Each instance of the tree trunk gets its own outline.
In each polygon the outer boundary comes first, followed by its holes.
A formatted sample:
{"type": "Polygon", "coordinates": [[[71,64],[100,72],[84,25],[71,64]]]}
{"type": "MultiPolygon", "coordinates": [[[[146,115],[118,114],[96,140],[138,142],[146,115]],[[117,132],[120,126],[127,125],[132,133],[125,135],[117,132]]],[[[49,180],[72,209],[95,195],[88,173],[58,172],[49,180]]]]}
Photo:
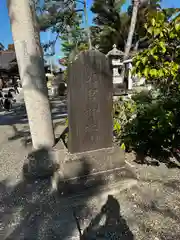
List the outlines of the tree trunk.
{"type": "MultiPolygon", "coordinates": [[[[124,61],[128,59],[129,54],[132,44],[133,37],[135,29],[137,19],[137,15],[140,2],[140,0],[134,0],[133,6],[133,10],[131,20],[128,36],[128,37],[125,48],[124,55],[124,59],[123,59],[124,61]]],[[[125,73],[125,68],[124,66],[121,73],[121,77],[123,80],[124,83],[125,73]]]]}
{"type": "Polygon", "coordinates": [[[88,20],[87,7],[86,0],[84,0],[84,13],[85,21],[87,36],[88,40],[89,50],[93,49],[92,48],[91,35],[90,29],[88,25],[88,20]]]}
{"type": "Polygon", "coordinates": [[[128,37],[125,48],[124,55],[124,60],[126,60],[128,58],[132,43],[134,33],[137,19],[137,15],[140,2],[140,0],[134,0],[133,6],[133,10],[131,20],[128,36],[128,37]]]}
{"type": "Polygon", "coordinates": [[[26,108],[29,122],[32,139],[33,146],[36,150],[42,147],[51,147],[54,145],[55,141],[49,101],[48,96],[47,84],[46,83],[42,50],[40,44],[39,32],[37,28],[37,24],[36,19],[34,13],[34,6],[31,6],[28,0],[7,0],[7,4],[8,8],[15,48],[19,71],[23,89],[26,108]]]}

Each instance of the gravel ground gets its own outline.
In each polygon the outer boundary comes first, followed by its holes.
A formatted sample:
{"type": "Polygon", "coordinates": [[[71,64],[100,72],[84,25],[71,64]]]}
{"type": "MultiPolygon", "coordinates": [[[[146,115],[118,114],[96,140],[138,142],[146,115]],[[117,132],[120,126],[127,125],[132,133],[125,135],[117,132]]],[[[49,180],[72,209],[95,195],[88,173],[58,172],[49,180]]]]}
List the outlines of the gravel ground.
{"type": "MultiPolygon", "coordinates": [[[[135,158],[133,154],[127,154],[126,159],[136,173],[139,181],[135,184],[130,179],[123,184],[127,186],[123,189],[121,184],[111,187],[113,189],[99,193],[98,181],[93,191],[89,192],[82,196],[74,198],[65,198],[52,190],[50,180],[44,180],[32,182],[28,182],[23,179],[21,174],[25,156],[26,156],[30,148],[24,146],[22,139],[28,138],[28,127],[26,122],[15,124],[12,116],[6,116],[6,125],[1,113],[0,118],[0,209],[0,239],[5,240],[37,240],[41,239],[45,240],[56,239],[64,240],[71,239],[79,239],[76,223],[72,213],[75,210],[83,234],[85,239],[142,240],[175,240],[180,239],[180,189],[179,170],[178,166],[169,168],[165,164],[161,163],[157,166],[140,165],[134,162],[135,158]]],[[[63,125],[59,125],[59,132],[63,125]]]]}
{"type": "Polygon", "coordinates": [[[99,193],[98,188],[98,183],[94,192],[89,192],[84,196],[73,198],[64,198],[57,193],[51,191],[50,183],[47,179],[30,183],[23,181],[14,186],[11,182],[1,181],[1,196],[0,201],[1,205],[0,220],[3,240],[17,240],[21,239],[25,240],[37,240],[42,239],[46,240],[53,239],[79,239],[76,222],[72,212],[75,211],[85,239],[92,239],[147,240],[173,240],[180,239],[180,197],[179,170],[175,169],[169,169],[163,164],[157,167],[133,165],[138,175],[138,184],[129,184],[130,180],[125,183],[127,188],[122,188],[122,186],[112,186],[112,189],[103,193],[99,193]],[[110,194],[110,199],[107,198],[110,194]]]}
{"type": "Polygon", "coordinates": [[[136,239],[140,240],[142,239],[165,240],[169,240],[180,239],[180,187],[179,168],[169,168],[163,163],[159,163],[159,166],[150,166],[137,164],[133,161],[135,158],[133,154],[127,154],[127,159],[132,165],[136,172],[139,179],[138,184],[134,186],[129,190],[124,191],[118,198],[120,204],[124,209],[123,213],[136,239]]]}

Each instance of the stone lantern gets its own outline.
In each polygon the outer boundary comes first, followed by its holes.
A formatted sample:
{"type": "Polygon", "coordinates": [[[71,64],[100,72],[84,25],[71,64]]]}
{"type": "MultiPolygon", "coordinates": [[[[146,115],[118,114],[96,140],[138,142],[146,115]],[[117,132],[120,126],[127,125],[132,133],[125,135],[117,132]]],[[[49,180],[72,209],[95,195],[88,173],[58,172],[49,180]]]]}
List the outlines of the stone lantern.
{"type": "Polygon", "coordinates": [[[106,56],[109,58],[110,62],[113,72],[113,86],[118,85],[118,86],[123,84],[123,79],[121,77],[120,73],[122,69],[123,65],[123,59],[124,53],[121,51],[117,49],[116,44],[114,44],[112,50],[108,52],[106,56]]]}

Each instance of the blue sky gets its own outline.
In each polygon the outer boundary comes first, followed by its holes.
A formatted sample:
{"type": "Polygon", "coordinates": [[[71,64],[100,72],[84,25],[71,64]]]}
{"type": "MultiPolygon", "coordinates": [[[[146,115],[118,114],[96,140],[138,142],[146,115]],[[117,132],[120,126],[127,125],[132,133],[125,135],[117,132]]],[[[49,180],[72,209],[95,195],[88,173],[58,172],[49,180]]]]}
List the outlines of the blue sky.
{"type": "MultiPolygon", "coordinates": [[[[12,37],[9,19],[6,4],[6,0],[0,0],[0,21],[1,25],[0,34],[0,41],[6,48],[7,46],[7,45],[12,43],[13,42],[12,37]]],[[[180,9],[180,0],[163,0],[162,3],[163,7],[179,7],[180,9]]],[[[89,10],[93,1],[94,0],[87,0],[88,13],[89,23],[93,22],[92,21],[93,16],[90,10],[89,10]]],[[[53,39],[55,37],[51,34],[45,33],[41,33],[41,40],[42,42],[46,42],[49,38],[53,39]]],[[[59,40],[56,45],[56,55],[54,60],[58,58],[58,56],[62,56],[62,54],[60,49],[60,47],[61,49],[59,40]]],[[[127,0],[125,5],[123,6],[124,10],[127,8],[130,2],[130,0],[127,0]]]]}

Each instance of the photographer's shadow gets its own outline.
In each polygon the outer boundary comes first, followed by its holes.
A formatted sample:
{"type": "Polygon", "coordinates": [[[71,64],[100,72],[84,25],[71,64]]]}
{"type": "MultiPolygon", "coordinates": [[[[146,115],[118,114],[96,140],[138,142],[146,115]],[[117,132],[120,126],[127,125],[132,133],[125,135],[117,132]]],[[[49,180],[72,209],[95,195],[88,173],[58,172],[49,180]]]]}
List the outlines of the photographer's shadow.
{"type": "Polygon", "coordinates": [[[97,239],[103,239],[124,240],[134,240],[134,238],[133,234],[130,230],[126,222],[123,218],[120,213],[120,206],[117,200],[112,195],[108,195],[108,198],[105,204],[101,209],[100,213],[96,215],[96,216],[91,222],[88,227],[84,230],[82,239],[90,240],[97,239]]]}

